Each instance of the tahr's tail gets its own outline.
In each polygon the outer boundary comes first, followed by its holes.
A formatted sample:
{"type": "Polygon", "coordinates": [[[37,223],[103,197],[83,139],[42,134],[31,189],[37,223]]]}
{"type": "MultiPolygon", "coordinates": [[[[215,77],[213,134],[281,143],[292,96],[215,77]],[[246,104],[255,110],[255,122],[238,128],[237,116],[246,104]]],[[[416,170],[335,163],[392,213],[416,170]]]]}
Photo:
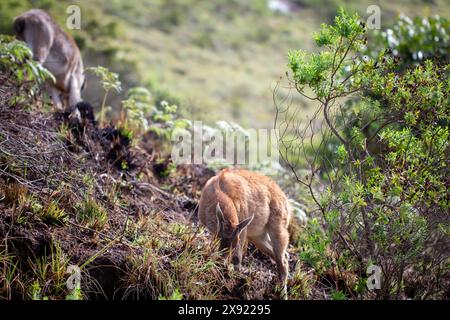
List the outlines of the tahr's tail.
{"type": "Polygon", "coordinates": [[[215,192],[217,198],[218,206],[223,214],[225,220],[237,225],[239,222],[236,208],[233,201],[228,195],[222,188],[221,185],[224,185],[225,176],[225,172],[223,169],[218,175],[214,185],[215,192]]]}

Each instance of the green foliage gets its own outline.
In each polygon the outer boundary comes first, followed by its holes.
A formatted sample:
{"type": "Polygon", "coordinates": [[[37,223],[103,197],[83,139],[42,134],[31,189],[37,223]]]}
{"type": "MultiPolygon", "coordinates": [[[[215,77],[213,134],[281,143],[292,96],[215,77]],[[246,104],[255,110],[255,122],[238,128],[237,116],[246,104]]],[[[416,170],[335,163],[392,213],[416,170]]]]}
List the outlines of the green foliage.
{"type": "Polygon", "coordinates": [[[66,300],[83,300],[83,294],[81,290],[81,288],[77,287],[79,288],[75,288],[67,295],[66,296],[66,300]]]}
{"type": "Polygon", "coordinates": [[[148,121],[146,117],[151,111],[153,108],[152,103],[152,97],[150,91],[144,88],[137,87],[129,90],[126,95],[127,100],[122,101],[122,107],[125,111],[127,120],[133,127],[138,128],[145,132],[148,130],[148,121]]]}
{"type": "MultiPolygon", "coordinates": [[[[169,142],[174,130],[190,128],[191,122],[186,119],[179,119],[177,113],[178,105],[170,104],[164,100],[159,101],[160,96],[156,97],[156,101],[149,90],[143,87],[133,87],[126,92],[126,99],[121,102],[123,112],[119,126],[122,134],[130,139],[141,135],[149,131],[153,132],[164,142],[169,142]]],[[[109,93],[112,89],[119,93],[121,89],[121,83],[118,78],[118,74],[114,73],[104,67],[99,66],[94,68],[87,68],[100,78],[100,83],[105,91],[100,114],[100,123],[104,121],[106,111],[106,101],[109,93]]],[[[108,107],[109,111],[112,108],[108,107]]]]}
{"type": "Polygon", "coordinates": [[[324,232],[318,220],[314,218],[309,220],[308,221],[305,230],[302,234],[298,244],[302,250],[300,254],[300,260],[310,265],[319,275],[326,271],[331,265],[331,261],[327,255],[328,253],[330,243],[330,239],[324,232]]]}
{"type": "MultiPolygon", "coordinates": [[[[128,90],[126,97],[127,99],[122,101],[122,108],[124,112],[122,116],[122,133],[126,132],[130,139],[133,137],[141,136],[147,132],[152,132],[156,134],[156,139],[160,140],[162,144],[161,149],[170,141],[173,131],[188,128],[192,125],[189,120],[181,118],[177,115],[178,105],[170,104],[165,100],[159,101],[154,97],[148,89],[141,87],[135,87],[128,90]]],[[[168,168],[169,172],[172,169],[168,168]]]]}
{"type": "MultiPolygon", "coordinates": [[[[31,285],[29,289],[29,295],[31,300],[41,300],[41,288],[39,282],[40,281],[35,280],[31,285]]],[[[48,297],[46,297],[42,300],[48,300],[48,297]]]]}
{"type": "MultiPolygon", "coordinates": [[[[429,240],[435,238],[448,243],[448,237],[437,227],[436,223],[448,225],[448,173],[449,123],[450,119],[449,100],[450,83],[448,79],[449,65],[436,65],[429,60],[400,74],[393,58],[384,50],[374,59],[363,54],[366,38],[364,25],[359,22],[357,15],[349,15],[341,10],[333,26],[324,25],[314,39],[321,49],[318,53],[297,52],[289,54],[289,63],[296,89],[304,96],[319,102],[326,126],[324,140],[329,133],[333,138],[314,146],[310,162],[312,169],[328,173],[321,176],[328,189],[316,203],[323,215],[323,232],[315,219],[309,223],[308,232],[301,257],[314,267],[323,271],[325,263],[336,259],[330,252],[338,252],[337,266],[346,271],[351,266],[357,266],[361,275],[369,261],[381,266],[384,272],[382,290],[376,293],[381,297],[398,297],[405,293],[404,274],[408,267],[418,273],[422,272],[422,281],[414,284],[415,296],[442,296],[444,288],[436,283],[445,267],[441,258],[442,248],[433,245],[429,240]],[[336,160],[324,158],[330,148],[329,140],[336,146],[336,160]],[[433,261],[433,266],[425,272],[423,268],[424,261],[433,261]],[[352,101],[343,107],[339,99],[346,99],[352,101]],[[314,95],[307,96],[306,88],[310,88],[314,95]],[[379,150],[373,150],[375,140],[379,150]],[[336,105],[340,107],[339,112],[335,112],[336,105]]],[[[345,297],[337,290],[332,297],[338,299],[345,297]]],[[[312,182],[299,180],[307,185],[312,182]]]]}
{"type": "Polygon", "coordinates": [[[160,137],[164,139],[170,139],[171,134],[174,129],[183,129],[190,125],[190,121],[183,119],[176,119],[176,115],[178,107],[175,105],[171,105],[164,100],[158,103],[154,103],[150,91],[144,88],[137,87],[130,89],[127,93],[127,100],[122,102],[123,109],[126,110],[127,120],[136,131],[145,132],[149,130],[155,132],[160,137]]]}
{"type": "Polygon", "coordinates": [[[394,55],[400,57],[400,67],[403,69],[413,65],[417,65],[428,59],[434,59],[443,63],[447,62],[450,58],[450,34],[449,36],[450,25],[447,18],[438,16],[430,17],[415,17],[413,20],[406,16],[401,15],[392,27],[382,32],[376,32],[374,42],[371,46],[373,51],[377,52],[380,47],[388,47],[392,50],[394,55]]]}
{"type": "Polygon", "coordinates": [[[337,149],[337,157],[339,161],[339,162],[344,163],[348,160],[348,153],[344,145],[341,144],[337,149]]]}
{"type": "Polygon", "coordinates": [[[331,299],[334,300],[347,300],[347,298],[345,294],[341,291],[337,290],[333,290],[331,295],[331,299]]]}
{"type": "Polygon", "coordinates": [[[100,82],[105,92],[102,102],[100,114],[100,123],[104,123],[106,112],[107,112],[106,107],[106,103],[108,96],[109,92],[114,89],[117,93],[121,91],[121,82],[119,81],[119,77],[117,73],[112,72],[107,68],[100,66],[95,67],[91,67],[86,69],[86,71],[92,71],[96,76],[100,78],[100,82]]]}
{"type": "Polygon", "coordinates": [[[85,69],[88,71],[92,71],[96,76],[100,78],[100,82],[105,92],[108,92],[113,89],[117,92],[121,92],[121,83],[119,80],[119,76],[115,73],[106,68],[101,66],[96,66],[98,67],[92,67],[85,69]]]}
{"type": "MultiPolygon", "coordinates": [[[[16,40],[12,37],[3,35],[0,35],[0,70],[8,72],[14,79],[16,81],[20,83],[27,81],[30,85],[25,88],[28,96],[34,96],[47,80],[54,82],[55,80],[54,76],[46,69],[32,59],[33,56],[31,51],[24,42],[16,40]]],[[[20,99],[20,97],[15,97],[15,99],[20,99]]]]}
{"type": "Polygon", "coordinates": [[[186,129],[191,126],[191,121],[186,119],[177,119],[176,113],[179,108],[175,105],[171,105],[166,101],[162,101],[154,107],[150,116],[152,121],[152,123],[149,128],[149,130],[155,132],[159,136],[168,141],[171,139],[174,130],[186,129]]]}
{"type": "Polygon", "coordinates": [[[360,65],[353,60],[347,58],[348,51],[360,51],[366,43],[366,39],[364,33],[364,29],[357,14],[349,15],[341,9],[340,15],[336,17],[334,25],[331,26],[323,24],[320,32],[315,35],[315,41],[318,46],[324,49],[317,53],[308,53],[302,50],[291,52],[288,57],[289,65],[297,89],[301,94],[306,84],[317,95],[317,99],[324,99],[335,95],[337,97],[345,94],[345,80],[341,83],[334,83],[335,75],[340,76],[347,73],[347,69],[352,73],[359,72],[370,65],[364,63],[360,65]]]}
{"type": "Polygon", "coordinates": [[[7,70],[11,70],[20,82],[25,80],[25,76],[30,81],[36,81],[39,83],[43,83],[48,77],[54,81],[54,78],[49,71],[44,68],[32,59],[33,54],[29,48],[24,42],[16,40],[10,36],[0,35],[0,65],[7,70]]]}
{"type": "Polygon", "coordinates": [[[168,297],[165,297],[160,294],[158,300],[183,300],[183,294],[180,293],[178,289],[175,289],[172,294],[168,297]]]}

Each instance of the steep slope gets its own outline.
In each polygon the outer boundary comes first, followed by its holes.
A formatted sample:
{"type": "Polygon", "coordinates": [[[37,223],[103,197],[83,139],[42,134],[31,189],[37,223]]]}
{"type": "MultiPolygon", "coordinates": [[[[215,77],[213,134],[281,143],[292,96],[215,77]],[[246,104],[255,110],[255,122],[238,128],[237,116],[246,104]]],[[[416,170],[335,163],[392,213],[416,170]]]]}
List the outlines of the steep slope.
{"type": "MultiPolygon", "coordinates": [[[[196,223],[196,203],[202,186],[214,172],[201,166],[178,167],[175,172],[167,177],[161,175],[165,165],[162,161],[156,162],[146,150],[144,141],[129,144],[113,125],[101,128],[86,121],[77,122],[65,114],[51,114],[39,95],[29,95],[30,91],[27,83],[20,83],[4,70],[0,76],[0,297],[8,299],[104,299],[153,299],[162,298],[211,299],[240,298],[251,299],[276,298],[274,265],[252,248],[249,257],[245,259],[246,270],[238,273],[230,269],[205,230],[196,223]],[[66,272],[71,264],[81,269],[81,287],[70,290],[65,283],[71,274],[66,272]],[[125,159],[128,164],[126,172],[115,164],[125,159]]],[[[291,271],[303,274],[296,262],[295,248],[291,248],[291,271]]],[[[291,281],[292,288],[302,284],[295,275],[291,281]]]]}

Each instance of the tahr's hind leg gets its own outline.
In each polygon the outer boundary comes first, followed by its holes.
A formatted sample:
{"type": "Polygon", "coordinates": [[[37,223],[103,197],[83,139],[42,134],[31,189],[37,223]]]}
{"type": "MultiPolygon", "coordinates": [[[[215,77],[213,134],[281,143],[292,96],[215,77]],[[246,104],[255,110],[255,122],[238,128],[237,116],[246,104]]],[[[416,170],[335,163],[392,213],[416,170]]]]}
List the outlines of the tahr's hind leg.
{"type": "Polygon", "coordinates": [[[289,270],[287,255],[287,249],[289,241],[289,235],[288,230],[282,226],[274,227],[269,230],[269,234],[272,241],[275,262],[276,262],[278,270],[278,274],[282,287],[282,298],[287,300],[287,281],[289,270]]]}

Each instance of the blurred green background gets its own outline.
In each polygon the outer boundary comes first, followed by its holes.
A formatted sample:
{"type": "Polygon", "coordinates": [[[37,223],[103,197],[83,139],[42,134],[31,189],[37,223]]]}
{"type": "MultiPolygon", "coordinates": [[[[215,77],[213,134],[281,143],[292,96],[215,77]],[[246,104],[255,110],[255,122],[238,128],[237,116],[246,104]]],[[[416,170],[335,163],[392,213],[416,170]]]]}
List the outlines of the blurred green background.
{"type": "MultiPolygon", "coordinates": [[[[367,6],[375,4],[381,8],[381,28],[386,30],[400,13],[411,17],[439,15],[449,17],[450,2],[445,0],[350,1],[328,0],[165,0],[92,0],[86,1],[24,0],[1,0],[0,5],[0,33],[11,33],[11,25],[14,17],[31,8],[41,8],[47,10],[64,28],[67,17],[66,9],[71,3],[81,7],[81,30],[68,30],[80,46],[86,67],[102,65],[120,74],[123,87],[122,95],[112,96],[108,103],[114,108],[118,108],[126,90],[137,85],[149,88],[157,100],[165,100],[180,105],[180,113],[186,118],[211,122],[219,120],[231,120],[248,127],[272,127],[274,112],[272,94],[277,81],[286,72],[286,52],[295,49],[314,49],[311,36],[321,23],[330,22],[339,7],[358,11],[362,17],[368,17],[367,6]]],[[[90,75],[84,98],[99,107],[103,94],[98,82],[90,75]]],[[[304,110],[299,117],[306,117],[313,108],[308,102],[296,97],[296,101],[304,110]]]]}

